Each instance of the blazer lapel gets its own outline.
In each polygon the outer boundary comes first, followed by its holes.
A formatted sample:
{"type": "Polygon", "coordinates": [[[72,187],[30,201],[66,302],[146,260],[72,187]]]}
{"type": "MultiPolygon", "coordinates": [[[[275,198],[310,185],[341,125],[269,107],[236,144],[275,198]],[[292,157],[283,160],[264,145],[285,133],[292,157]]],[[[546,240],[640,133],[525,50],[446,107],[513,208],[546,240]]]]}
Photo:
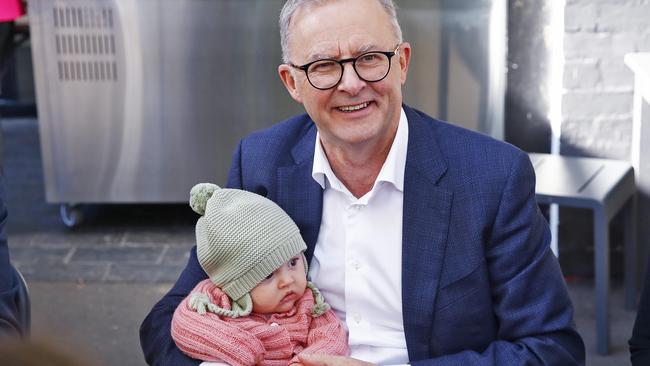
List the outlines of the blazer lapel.
{"type": "Polygon", "coordinates": [[[452,200],[453,195],[451,191],[441,188],[436,185],[447,169],[430,124],[424,121],[424,118],[404,105],[409,125],[409,138],[405,176],[403,217],[402,286],[403,320],[410,362],[430,357],[430,340],[433,324],[433,313],[447,240],[452,200]]]}
{"type": "Polygon", "coordinates": [[[307,245],[306,257],[310,263],[320,228],[322,209],[322,188],[311,176],[312,171],[316,130],[312,121],[307,131],[292,150],[292,155],[294,159],[294,164],[289,165],[278,168],[277,181],[277,202],[297,224],[307,245]]]}

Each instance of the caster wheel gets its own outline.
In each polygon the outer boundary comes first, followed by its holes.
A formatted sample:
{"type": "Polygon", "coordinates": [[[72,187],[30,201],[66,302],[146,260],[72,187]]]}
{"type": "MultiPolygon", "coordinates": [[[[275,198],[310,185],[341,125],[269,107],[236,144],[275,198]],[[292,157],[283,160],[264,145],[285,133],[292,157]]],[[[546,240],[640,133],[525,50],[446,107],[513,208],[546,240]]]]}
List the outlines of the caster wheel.
{"type": "Polygon", "coordinates": [[[60,207],[60,216],[62,221],[67,227],[72,228],[79,226],[83,219],[83,213],[79,205],[71,204],[61,204],[60,207]]]}

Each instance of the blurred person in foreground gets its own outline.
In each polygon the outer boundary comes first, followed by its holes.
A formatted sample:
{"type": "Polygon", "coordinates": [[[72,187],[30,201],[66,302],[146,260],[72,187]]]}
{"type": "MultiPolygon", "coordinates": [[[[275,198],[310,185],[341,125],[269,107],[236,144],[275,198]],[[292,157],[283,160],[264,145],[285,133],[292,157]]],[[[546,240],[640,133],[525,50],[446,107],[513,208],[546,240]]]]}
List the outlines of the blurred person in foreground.
{"type": "Polygon", "coordinates": [[[5,198],[4,181],[2,170],[0,165],[0,344],[3,338],[12,337],[25,336],[29,330],[24,328],[27,326],[21,321],[22,317],[20,313],[21,309],[20,299],[22,280],[11,264],[10,259],[7,241],[6,229],[7,221],[7,210],[4,202],[5,198]]]}
{"type": "Polygon", "coordinates": [[[631,362],[633,366],[645,366],[650,365],[650,256],[646,266],[646,275],[645,273],[643,288],[635,320],[631,338],[629,340],[630,353],[631,357],[631,362]]]}
{"type": "MultiPolygon", "coordinates": [[[[5,200],[3,161],[3,153],[2,132],[0,127],[0,337],[24,335],[29,331],[21,324],[20,319],[18,299],[21,283],[21,279],[11,266],[6,235],[7,215],[5,200]]],[[[0,0],[0,98],[2,94],[2,82],[8,61],[13,52],[14,21],[24,14],[24,8],[21,0],[0,0]]]]}
{"type": "Polygon", "coordinates": [[[4,75],[6,64],[8,59],[13,53],[14,22],[24,14],[24,6],[22,1],[18,0],[0,0],[0,96],[1,94],[1,81],[4,75]]]}
{"type": "Polygon", "coordinates": [[[79,357],[79,353],[74,354],[70,354],[46,342],[42,341],[22,340],[15,339],[0,343],[0,365],[21,366],[91,366],[95,364],[79,357]]]}
{"type": "MultiPolygon", "coordinates": [[[[24,14],[24,9],[23,2],[19,0],[0,0],[0,99],[2,99],[3,89],[2,85],[8,62],[14,51],[14,22],[24,14]]],[[[2,165],[3,147],[2,136],[2,132],[0,129],[0,170],[2,165]]]]}
{"type": "MultiPolygon", "coordinates": [[[[284,63],[278,67],[279,75],[291,97],[304,106],[306,113],[242,139],[234,154],[227,186],[254,192],[277,202],[296,222],[307,245],[306,256],[310,265],[309,276],[347,327],[351,357],[316,355],[299,357],[304,365],[422,364],[431,365],[584,365],[584,344],[573,323],[573,309],[558,262],[549,247],[550,231],[536,204],[534,171],[527,155],[513,146],[434,119],[402,103],[402,86],[406,81],[412,46],[403,40],[392,0],[288,0],[279,15],[284,63]]],[[[174,309],[198,282],[206,278],[192,248],[190,261],[174,286],[152,310],[142,324],[140,336],[145,358],[150,364],[198,365],[178,351],[168,331],[174,309]]]]}

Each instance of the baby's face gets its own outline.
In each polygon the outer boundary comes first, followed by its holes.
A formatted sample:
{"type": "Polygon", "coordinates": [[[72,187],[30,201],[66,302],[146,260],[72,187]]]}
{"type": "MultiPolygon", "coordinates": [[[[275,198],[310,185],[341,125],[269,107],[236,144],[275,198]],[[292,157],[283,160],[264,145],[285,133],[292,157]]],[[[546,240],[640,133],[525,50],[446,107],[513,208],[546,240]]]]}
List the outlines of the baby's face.
{"type": "Polygon", "coordinates": [[[280,313],[289,311],[302,296],[306,287],[306,278],[305,267],[303,263],[303,256],[298,254],[273,272],[250,292],[253,304],[253,312],[264,314],[275,313],[280,313]]]}

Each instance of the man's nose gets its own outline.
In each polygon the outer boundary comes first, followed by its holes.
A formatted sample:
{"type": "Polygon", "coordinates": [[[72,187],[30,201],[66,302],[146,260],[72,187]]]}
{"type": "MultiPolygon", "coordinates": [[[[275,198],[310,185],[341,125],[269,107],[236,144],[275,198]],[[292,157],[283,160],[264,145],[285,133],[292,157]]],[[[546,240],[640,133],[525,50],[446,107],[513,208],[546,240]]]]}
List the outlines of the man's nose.
{"type": "Polygon", "coordinates": [[[338,90],[344,91],[352,95],[356,95],[365,85],[365,80],[360,79],[354,68],[352,63],[347,63],[343,65],[343,74],[340,82],[338,86],[338,90]]]}

